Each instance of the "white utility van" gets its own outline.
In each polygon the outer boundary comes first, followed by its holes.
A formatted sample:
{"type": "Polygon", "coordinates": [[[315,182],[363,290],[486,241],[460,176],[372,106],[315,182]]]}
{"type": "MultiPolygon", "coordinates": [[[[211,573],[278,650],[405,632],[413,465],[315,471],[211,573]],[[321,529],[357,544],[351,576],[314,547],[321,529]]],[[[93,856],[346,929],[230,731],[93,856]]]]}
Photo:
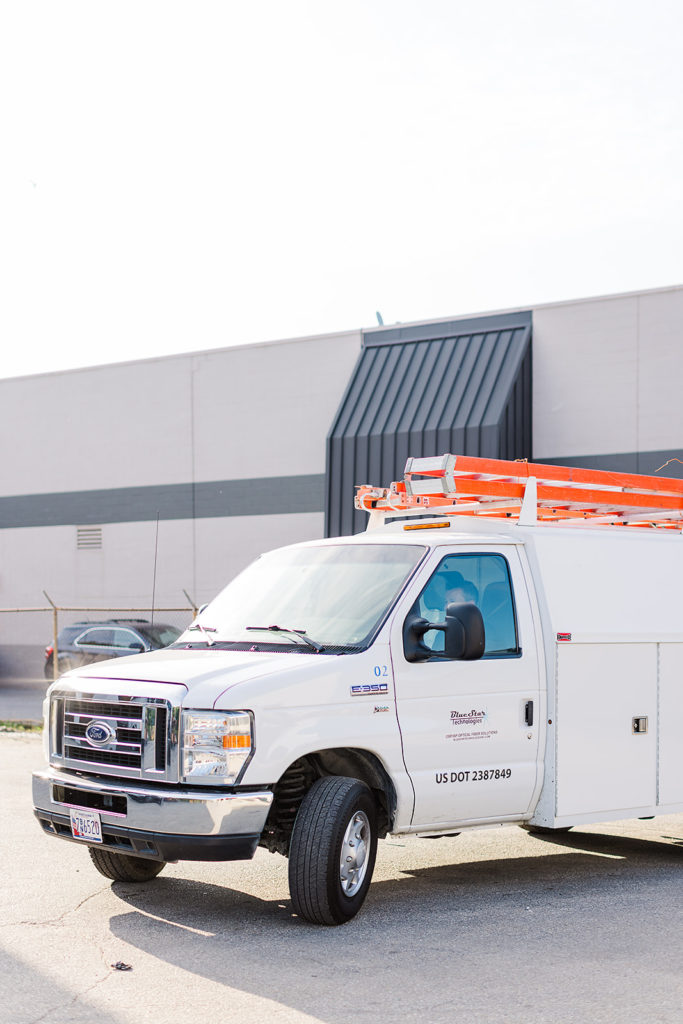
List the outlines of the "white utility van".
{"type": "Polygon", "coordinates": [[[98,871],[112,879],[146,882],[169,861],[250,859],[259,845],[288,856],[293,910],[310,922],[340,924],[357,914],[370,885],[378,840],[390,834],[441,835],[505,823],[558,832],[579,824],[683,812],[683,481],[449,456],[408,461],[404,480],[386,490],[360,487],[355,503],[371,512],[364,535],[299,544],[265,554],[228,585],[170,648],[72,670],[49,688],[45,709],[48,768],[33,775],[34,811],[46,833],[85,844],[98,871]]]}

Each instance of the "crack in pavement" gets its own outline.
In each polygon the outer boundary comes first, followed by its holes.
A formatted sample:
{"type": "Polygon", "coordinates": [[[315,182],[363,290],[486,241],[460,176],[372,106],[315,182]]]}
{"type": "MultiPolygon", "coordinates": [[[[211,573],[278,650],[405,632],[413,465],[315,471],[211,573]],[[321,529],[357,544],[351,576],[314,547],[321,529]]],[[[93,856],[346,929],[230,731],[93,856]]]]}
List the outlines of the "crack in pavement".
{"type": "Polygon", "coordinates": [[[81,900],[78,904],[73,907],[67,909],[57,917],[52,919],[12,921],[0,923],[0,929],[27,926],[60,926],[68,916],[75,913],[82,907],[91,900],[99,896],[104,892],[109,891],[109,886],[105,885],[100,889],[81,900]]]}
{"type": "Polygon", "coordinates": [[[40,1024],[46,1020],[53,1014],[59,1011],[73,1006],[81,999],[86,996],[110,977],[111,977],[111,971],[107,971],[102,977],[97,979],[96,981],[83,991],[77,993],[69,1000],[65,1002],[61,1002],[52,1007],[39,1017],[33,1019],[29,1024],[40,1024]]]}

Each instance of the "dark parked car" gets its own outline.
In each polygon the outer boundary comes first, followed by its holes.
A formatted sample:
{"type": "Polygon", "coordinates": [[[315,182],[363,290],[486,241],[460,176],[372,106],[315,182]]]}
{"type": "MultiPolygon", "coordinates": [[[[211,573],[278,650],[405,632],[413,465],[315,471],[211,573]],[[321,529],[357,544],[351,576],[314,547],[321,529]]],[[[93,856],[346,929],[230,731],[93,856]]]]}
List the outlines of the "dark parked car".
{"type": "MultiPolygon", "coordinates": [[[[179,637],[181,630],[172,625],[140,619],[110,619],[102,621],[83,621],[63,627],[58,634],[58,669],[60,674],[72,668],[98,661],[159,649],[170,645],[179,637]]],[[[44,671],[46,679],[53,679],[53,667],[54,649],[52,645],[46,647],[44,671]]]]}

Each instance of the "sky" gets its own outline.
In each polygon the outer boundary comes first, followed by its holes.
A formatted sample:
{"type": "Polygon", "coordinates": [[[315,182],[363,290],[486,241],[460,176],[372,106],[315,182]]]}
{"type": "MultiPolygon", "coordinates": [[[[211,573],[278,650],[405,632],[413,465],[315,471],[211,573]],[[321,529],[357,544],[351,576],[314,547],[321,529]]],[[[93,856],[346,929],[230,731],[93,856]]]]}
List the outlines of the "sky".
{"type": "Polygon", "coordinates": [[[78,0],[0,0],[0,376],[14,376],[377,325],[378,310],[386,324],[454,316],[683,283],[683,62],[680,56],[683,7],[677,0],[514,0],[219,0],[78,0]]]}

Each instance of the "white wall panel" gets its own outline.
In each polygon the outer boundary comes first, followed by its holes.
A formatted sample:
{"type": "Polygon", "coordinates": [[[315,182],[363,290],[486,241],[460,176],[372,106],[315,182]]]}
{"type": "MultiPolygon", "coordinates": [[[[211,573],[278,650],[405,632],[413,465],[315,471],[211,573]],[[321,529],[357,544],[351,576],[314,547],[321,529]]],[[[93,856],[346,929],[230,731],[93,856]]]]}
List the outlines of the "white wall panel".
{"type": "Polygon", "coordinates": [[[270,476],[325,473],[325,440],[360,351],[361,332],[349,333],[210,352],[194,357],[195,479],[199,481],[270,476]]]}
{"type": "Polygon", "coordinates": [[[662,292],[646,293],[639,298],[639,393],[638,416],[638,450],[649,451],[680,449],[683,457],[683,289],[662,292]]]}
{"type": "Polygon", "coordinates": [[[638,299],[630,296],[603,299],[541,307],[533,310],[533,455],[535,459],[634,451],[638,449],[638,299]]]}
{"type": "Polygon", "coordinates": [[[61,492],[185,482],[191,479],[190,357],[166,358],[0,381],[0,456],[2,460],[0,495],[15,495],[61,492]]]}

